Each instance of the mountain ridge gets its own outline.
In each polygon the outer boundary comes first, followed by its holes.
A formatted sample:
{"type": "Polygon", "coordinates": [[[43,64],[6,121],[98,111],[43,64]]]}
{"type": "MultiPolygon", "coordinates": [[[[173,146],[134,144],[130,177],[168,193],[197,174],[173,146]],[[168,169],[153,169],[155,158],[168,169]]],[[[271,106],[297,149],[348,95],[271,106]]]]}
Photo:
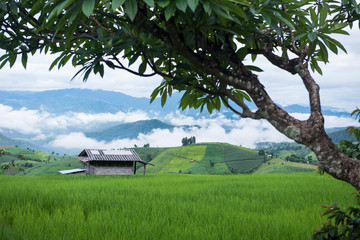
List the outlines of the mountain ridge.
{"type": "MultiPolygon", "coordinates": [[[[115,113],[119,111],[125,112],[139,110],[150,112],[159,112],[163,114],[167,114],[179,109],[178,104],[183,93],[174,92],[171,97],[168,97],[165,105],[161,108],[161,99],[157,98],[150,105],[150,98],[142,97],[133,97],[120,92],[74,88],[68,88],[70,89],[50,90],[37,92],[33,91],[0,91],[0,104],[10,106],[16,109],[24,108],[36,110],[41,109],[53,113],[79,112],[92,113],[97,113],[104,112],[115,113]]],[[[283,108],[291,113],[310,113],[310,107],[293,104],[294,105],[283,106],[283,108]]],[[[342,116],[350,116],[350,112],[325,106],[323,112],[325,115],[342,116]]],[[[178,110],[185,115],[197,115],[199,111],[192,109],[185,109],[184,111],[178,110]]],[[[257,108],[253,103],[248,103],[251,109],[257,108]]],[[[225,114],[230,116],[234,113],[227,114],[225,106],[222,111],[225,114]]],[[[210,114],[204,111],[202,115],[210,116],[210,114]]]]}
{"type": "Polygon", "coordinates": [[[161,121],[157,119],[152,119],[148,120],[143,120],[127,123],[121,124],[106,128],[101,129],[97,131],[85,132],[85,135],[90,138],[93,138],[99,141],[105,141],[109,142],[113,140],[120,139],[133,139],[137,138],[139,134],[147,134],[151,133],[154,129],[167,129],[171,131],[176,127],[179,127],[187,129],[193,127],[199,127],[197,126],[191,126],[187,125],[179,126],[175,126],[161,121]]]}

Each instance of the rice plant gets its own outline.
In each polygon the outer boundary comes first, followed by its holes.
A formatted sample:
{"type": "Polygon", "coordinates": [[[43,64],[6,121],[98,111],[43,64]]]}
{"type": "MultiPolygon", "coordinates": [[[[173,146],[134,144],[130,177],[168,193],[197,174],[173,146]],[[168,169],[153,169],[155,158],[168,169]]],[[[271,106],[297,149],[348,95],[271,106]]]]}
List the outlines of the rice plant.
{"type": "Polygon", "coordinates": [[[352,194],[355,190],[349,185],[326,176],[320,176],[313,173],[299,173],[301,174],[228,175],[219,176],[207,175],[151,174],[144,176],[74,176],[18,177],[0,176],[0,239],[168,239],[310,239],[317,226],[321,224],[323,210],[320,205],[337,203],[341,206],[348,206],[353,203],[352,194]]]}

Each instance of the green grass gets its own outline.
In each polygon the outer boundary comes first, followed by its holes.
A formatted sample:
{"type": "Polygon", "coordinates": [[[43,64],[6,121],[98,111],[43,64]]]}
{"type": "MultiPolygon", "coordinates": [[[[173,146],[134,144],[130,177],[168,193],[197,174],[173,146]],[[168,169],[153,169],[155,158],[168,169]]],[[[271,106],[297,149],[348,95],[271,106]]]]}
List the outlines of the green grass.
{"type": "Polygon", "coordinates": [[[236,175],[221,176],[158,174],[150,174],[146,176],[68,176],[22,177],[0,176],[0,205],[2,210],[0,214],[0,240],[17,239],[68,239],[207,239],[272,239],[276,240],[309,239],[316,228],[324,219],[320,216],[324,210],[319,206],[336,202],[341,206],[353,205],[353,197],[351,193],[355,191],[350,185],[336,180],[328,176],[322,176],[312,173],[292,174],[236,175]]]}
{"type": "Polygon", "coordinates": [[[258,174],[273,173],[284,173],[291,174],[289,173],[308,172],[315,172],[317,169],[317,167],[313,165],[301,163],[289,162],[283,160],[278,158],[274,158],[265,163],[262,164],[254,173],[258,174]]]}
{"type": "Polygon", "coordinates": [[[78,168],[82,168],[84,167],[82,163],[79,160],[75,159],[70,159],[72,160],[68,160],[52,162],[35,166],[35,167],[28,169],[26,169],[24,173],[20,173],[17,175],[35,176],[52,175],[56,175],[60,173],[57,171],[72,169],[78,168]]]}

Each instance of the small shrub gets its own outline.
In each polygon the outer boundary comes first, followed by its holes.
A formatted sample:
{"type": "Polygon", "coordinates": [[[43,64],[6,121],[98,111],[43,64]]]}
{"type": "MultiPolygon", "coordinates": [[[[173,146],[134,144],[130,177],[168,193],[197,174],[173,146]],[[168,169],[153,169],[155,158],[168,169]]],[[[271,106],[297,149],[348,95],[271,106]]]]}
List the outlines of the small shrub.
{"type": "Polygon", "coordinates": [[[327,209],[323,214],[323,216],[327,215],[327,220],[322,226],[318,227],[316,232],[313,236],[313,240],[327,240],[344,239],[351,240],[360,239],[360,207],[359,209],[360,201],[360,194],[356,193],[356,199],[357,207],[350,207],[345,210],[338,207],[336,203],[330,206],[321,206],[327,209]]]}

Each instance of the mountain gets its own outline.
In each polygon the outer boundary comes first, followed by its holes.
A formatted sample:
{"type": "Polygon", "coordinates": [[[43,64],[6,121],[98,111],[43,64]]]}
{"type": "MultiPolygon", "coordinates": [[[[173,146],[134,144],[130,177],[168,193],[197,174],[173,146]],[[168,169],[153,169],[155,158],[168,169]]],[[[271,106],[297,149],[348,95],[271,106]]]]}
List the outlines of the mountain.
{"type": "MultiPolygon", "coordinates": [[[[70,89],[52,90],[39,92],[25,91],[0,91],[0,104],[10,106],[15,109],[28,108],[26,109],[40,110],[56,114],[63,114],[69,112],[100,113],[108,112],[113,113],[120,111],[124,112],[142,110],[148,113],[158,113],[165,115],[178,110],[178,104],[183,93],[175,92],[168,98],[164,107],[161,107],[161,99],[157,97],[151,105],[149,98],[140,98],[134,97],[118,92],[98,90],[80,89],[70,89]]],[[[292,113],[310,113],[309,107],[297,105],[290,105],[283,108],[292,113]]],[[[333,108],[324,106],[323,109],[324,114],[335,116],[349,116],[349,113],[333,108]]],[[[199,111],[192,109],[186,109],[182,114],[194,116],[198,115],[199,111]]],[[[226,116],[232,118],[234,114],[223,107],[222,113],[226,116]]],[[[200,116],[211,116],[205,110],[200,116]]],[[[255,105],[251,102],[249,105],[251,109],[256,109],[255,105]]]]}
{"type": "Polygon", "coordinates": [[[101,113],[107,112],[114,113],[121,111],[126,112],[139,110],[168,113],[174,111],[178,108],[177,105],[180,98],[178,93],[174,93],[173,97],[168,98],[167,104],[162,108],[160,103],[160,99],[156,99],[151,105],[149,98],[139,98],[130,96],[119,92],[115,92],[99,90],[77,89],[63,89],[59,90],[52,90],[40,92],[22,91],[0,91],[0,104],[10,106],[16,109],[20,109],[24,107],[28,109],[38,110],[42,110],[50,113],[61,114],[68,112],[101,113]]]}
{"type": "MultiPolygon", "coordinates": [[[[103,140],[109,142],[116,139],[125,139],[123,138],[133,139],[137,138],[139,134],[147,134],[151,133],[154,129],[163,129],[174,130],[175,126],[168,124],[156,119],[150,120],[144,120],[128,123],[122,124],[92,132],[86,132],[85,135],[90,138],[93,138],[100,141],[103,140]]],[[[186,129],[192,126],[179,126],[186,129]]]]}
{"type": "Polygon", "coordinates": [[[19,146],[23,148],[35,149],[42,150],[46,150],[48,149],[38,146],[26,141],[13,139],[3,135],[4,134],[0,134],[0,145],[5,146],[19,146]]]}
{"type": "Polygon", "coordinates": [[[350,136],[348,132],[344,129],[343,129],[341,130],[340,130],[328,133],[329,137],[331,138],[334,143],[338,143],[343,140],[351,141],[355,141],[356,139],[352,136],[350,136]]]}

